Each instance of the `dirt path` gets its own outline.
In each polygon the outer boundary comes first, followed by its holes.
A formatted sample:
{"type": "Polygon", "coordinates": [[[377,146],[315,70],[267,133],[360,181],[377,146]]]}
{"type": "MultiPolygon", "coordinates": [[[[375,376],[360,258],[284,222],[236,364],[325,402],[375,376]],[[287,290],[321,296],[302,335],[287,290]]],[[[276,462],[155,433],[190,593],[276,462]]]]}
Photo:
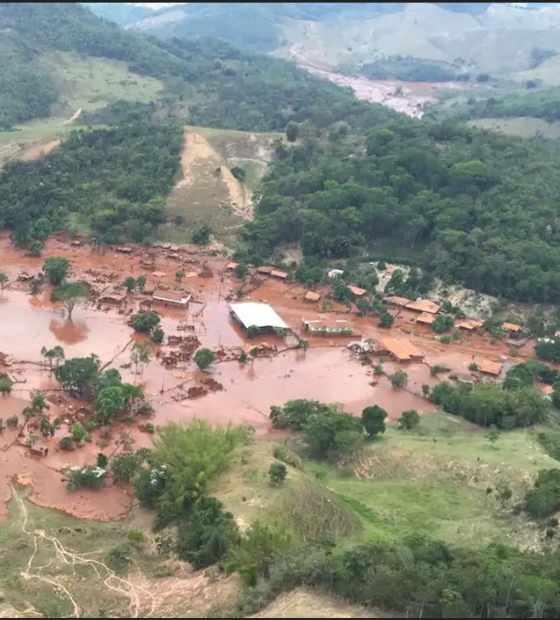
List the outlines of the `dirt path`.
{"type": "Polygon", "coordinates": [[[198,164],[204,162],[211,162],[215,169],[219,167],[221,171],[221,178],[225,185],[229,194],[231,207],[236,214],[244,219],[250,219],[253,214],[253,207],[249,190],[233,176],[226,161],[201,134],[186,131],[184,135],[184,145],[181,160],[183,178],[177,183],[177,188],[187,187],[194,183],[196,179],[198,164]]]}
{"type": "Polygon", "coordinates": [[[118,576],[107,565],[100,561],[85,557],[91,554],[79,554],[65,548],[57,538],[47,535],[44,530],[36,529],[28,530],[28,513],[26,505],[12,485],[13,496],[16,500],[21,516],[21,531],[33,538],[34,550],[25,568],[20,574],[24,580],[34,579],[48,584],[65,595],[72,605],[74,613],[68,617],[81,618],[81,608],[66,586],[62,582],[63,577],[52,579],[41,574],[41,567],[35,568],[39,573],[32,572],[33,564],[38,550],[39,544],[43,542],[52,545],[57,559],[67,565],[74,567],[78,565],[89,565],[108,589],[129,599],[129,618],[138,618],[140,614],[151,616],[156,610],[156,598],[147,587],[133,585],[131,581],[118,576]],[[141,595],[151,602],[148,611],[141,608],[140,599],[141,595]]]}
{"type": "Polygon", "coordinates": [[[82,113],[83,110],[82,109],[78,109],[69,119],[63,122],[63,125],[69,125],[73,123],[77,118],[79,118],[82,113]]]}
{"type": "Polygon", "coordinates": [[[36,159],[43,155],[45,155],[49,153],[61,143],[61,139],[55,139],[44,143],[37,144],[26,150],[22,154],[19,159],[24,161],[28,161],[36,159]]]}

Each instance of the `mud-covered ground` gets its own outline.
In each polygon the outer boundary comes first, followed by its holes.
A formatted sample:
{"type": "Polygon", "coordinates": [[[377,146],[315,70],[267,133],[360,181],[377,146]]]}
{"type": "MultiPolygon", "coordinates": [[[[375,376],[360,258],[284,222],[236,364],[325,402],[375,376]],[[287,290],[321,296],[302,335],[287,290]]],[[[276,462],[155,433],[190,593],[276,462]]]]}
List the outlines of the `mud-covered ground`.
{"type": "MultiPolygon", "coordinates": [[[[433,331],[413,323],[414,313],[401,310],[391,331],[378,328],[376,318],[356,317],[356,310],[333,304],[325,314],[318,303],[304,302],[305,288],[298,284],[265,278],[248,278],[243,299],[268,302],[297,334],[301,332],[303,318],[313,319],[332,314],[352,321],[355,337],[310,337],[308,350],[294,348],[297,340],[264,335],[251,341],[230,316],[229,305],[241,283],[226,269],[227,258],[206,255],[196,246],[148,248],[131,245],[132,254],[122,254],[111,248],[100,254],[85,243],[76,248],[64,236],[49,239],[42,258],[28,258],[11,244],[7,234],[0,235],[1,268],[11,279],[0,296],[0,372],[8,372],[15,382],[11,396],[0,397],[0,416],[5,420],[12,414],[21,415],[31,389],[39,388],[47,392],[51,404],[50,417],[62,416],[66,423],[52,439],[40,439],[38,444],[50,448],[47,457],[35,457],[24,444],[32,429],[5,429],[0,436],[0,512],[10,496],[11,482],[16,476],[32,487],[30,499],[38,505],[55,508],[76,516],[107,520],[123,517],[129,509],[133,498],[129,490],[111,485],[101,493],[85,491],[66,492],[61,471],[70,464],[91,464],[99,450],[110,456],[125,446],[149,446],[152,437],[134,424],[121,423],[92,434],[92,441],[72,452],[58,451],[57,444],[73,420],[86,418],[92,405],[76,401],[61,391],[40,351],[61,344],[67,358],[98,354],[104,368],[118,368],[125,381],[142,384],[155,409],[152,425],[198,417],[215,424],[232,423],[253,425],[259,438],[277,438],[278,432],[271,429],[268,416],[271,405],[280,405],[292,398],[309,398],[340,403],[358,416],[366,405],[379,404],[395,419],[407,408],[425,412],[431,407],[421,396],[421,384],[435,384],[428,367],[439,363],[464,374],[473,360],[508,360],[509,347],[504,343],[492,343],[487,335],[466,335],[462,342],[446,345],[435,341],[433,331]],[[160,314],[167,339],[143,369],[135,369],[129,356],[137,337],[127,323],[128,317],[149,302],[151,295],[136,293],[126,297],[120,307],[100,303],[100,297],[125,293],[114,288],[128,276],[147,275],[146,292],[158,288],[188,292],[194,295],[188,309],[152,308],[160,314]],[[407,390],[393,390],[386,377],[373,377],[371,364],[363,364],[347,347],[347,343],[366,338],[389,335],[410,340],[426,355],[425,362],[405,365],[409,378],[407,390]],[[66,256],[72,263],[71,277],[89,283],[95,299],[84,307],[77,307],[70,323],[50,300],[50,288],[31,296],[29,283],[18,279],[22,274],[35,275],[40,271],[46,256],[66,256]],[[214,349],[218,359],[208,373],[197,371],[191,358],[198,345],[214,349]],[[242,349],[248,350],[263,344],[261,354],[247,364],[237,361],[242,349]],[[179,269],[186,274],[179,283],[174,276],[179,269]]],[[[534,356],[529,342],[511,363],[534,356]]],[[[383,362],[387,375],[400,365],[395,362],[383,362]]]]}
{"type": "Polygon", "coordinates": [[[437,102],[439,98],[438,91],[447,90],[464,90],[470,87],[464,83],[450,82],[439,82],[435,83],[429,82],[407,82],[396,80],[376,80],[363,77],[349,76],[324,70],[307,64],[299,64],[300,67],[318,76],[326,79],[340,86],[351,88],[358,99],[364,100],[374,103],[379,103],[412,117],[422,118],[425,104],[437,102]]]}

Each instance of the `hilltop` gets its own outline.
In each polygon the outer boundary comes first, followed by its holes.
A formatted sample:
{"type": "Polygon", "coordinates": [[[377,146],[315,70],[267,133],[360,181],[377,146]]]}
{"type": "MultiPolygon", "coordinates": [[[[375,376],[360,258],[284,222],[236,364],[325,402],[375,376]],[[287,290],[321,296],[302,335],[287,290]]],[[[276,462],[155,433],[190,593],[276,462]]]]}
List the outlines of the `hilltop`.
{"type": "Polygon", "coordinates": [[[357,72],[363,65],[374,61],[408,57],[445,64],[445,68],[506,74],[516,77],[517,72],[534,71],[537,66],[560,52],[556,31],[560,21],[560,10],[556,4],[539,3],[523,6],[518,3],[388,3],[381,4],[335,3],[254,3],[187,3],[154,12],[143,19],[130,19],[126,27],[151,32],[159,36],[188,38],[204,35],[216,36],[244,48],[288,58],[330,69],[343,66],[357,72]]]}

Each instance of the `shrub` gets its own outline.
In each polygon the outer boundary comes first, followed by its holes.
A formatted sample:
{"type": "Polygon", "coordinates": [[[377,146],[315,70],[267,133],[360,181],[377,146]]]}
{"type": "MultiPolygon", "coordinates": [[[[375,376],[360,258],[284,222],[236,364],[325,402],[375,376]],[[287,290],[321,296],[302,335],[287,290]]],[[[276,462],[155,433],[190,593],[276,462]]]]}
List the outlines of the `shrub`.
{"type": "Polygon", "coordinates": [[[69,451],[73,451],[75,448],[74,440],[72,436],[71,435],[67,435],[67,436],[62,437],[59,441],[58,445],[61,450],[69,451]]]}
{"type": "Polygon", "coordinates": [[[215,498],[202,496],[196,501],[188,518],[180,524],[176,546],[176,552],[180,558],[192,564],[195,569],[199,570],[212,565],[225,556],[230,547],[239,541],[239,532],[233,515],[229,512],[225,512],[220,501],[215,498]]]}
{"type": "Polygon", "coordinates": [[[402,413],[398,421],[399,428],[407,430],[411,430],[415,428],[419,425],[420,421],[420,417],[417,411],[413,410],[407,410],[402,413]]]}
{"type": "Polygon", "coordinates": [[[287,476],[287,469],[283,462],[276,461],[271,464],[269,469],[269,473],[270,481],[273,486],[281,486],[284,482],[287,476]]]}
{"type": "Polygon", "coordinates": [[[131,561],[131,555],[132,551],[131,546],[127,543],[119,543],[108,552],[107,557],[107,562],[114,571],[118,573],[122,573],[128,570],[129,565],[131,561]]]}
{"type": "Polygon", "coordinates": [[[106,471],[103,469],[96,466],[86,466],[84,467],[73,467],[67,470],[67,489],[71,491],[81,488],[97,489],[102,488],[105,484],[105,479],[106,471]]]}

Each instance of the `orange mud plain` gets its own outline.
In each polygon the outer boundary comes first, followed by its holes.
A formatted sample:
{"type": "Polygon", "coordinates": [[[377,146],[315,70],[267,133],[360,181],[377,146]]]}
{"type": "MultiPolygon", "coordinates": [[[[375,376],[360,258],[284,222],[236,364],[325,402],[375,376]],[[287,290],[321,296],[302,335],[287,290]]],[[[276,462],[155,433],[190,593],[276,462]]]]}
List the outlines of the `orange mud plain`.
{"type": "MultiPolygon", "coordinates": [[[[78,517],[107,521],[125,517],[133,502],[131,489],[110,485],[101,491],[66,491],[63,470],[70,465],[92,464],[100,450],[110,457],[127,445],[150,446],[152,437],[133,424],[119,423],[91,434],[92,441],[70,453],[56,448],[72,421],[88,414],[77,410],[90,404],[76,401],[61,391],[40,353],[43,347],[63,346],[66,358],[97,354],[104,368],[118,368],[126,382],[141,383],[155,411],[151,424],[202,418],[213,424],[247,424],[253,426],[259,439],[272,439],[283,435],[271,428],[268,416],[271,405],[283,405],[288,399],[307,398],[339,403],[358,416],[364,407],[377,404],[385,408],[393,421],[407,408],[425,412],[432,407],[421,396],[421,384],[434,385],[438,380],[430,376],[429,366],[440,363],[463,374],[475,358],[506,361],[509,349],[504,343],[491,344],[488,336],[466,335],[462,342],[449,345],[437,343],[431,330],[411,322],[415,314],[401,310],[391,331],[378,328],[376,318],[357,317],[355,309],[332,305],[329,312],[353,322],[355,337],[310,337],[308,350],[296,349],[274,335],[249,340],[230,316],[228,302],[241,283],[225,270],[226,258],[206,255],[196,246],[145,248],[131,244],[132,254],[122,254],[109,247],[102,256],[85,243],[76,248],[63,235],[49,239],[42,258],[29,258],[11,245],[7,234],[0,234],[0,267],[11,279],[0,296],[0,372],[7,372],[15,382],[11,396],[0,397],[0,417],[20,416],[20,429],[6,428],[0,436],[0,518],[4,518],[13,483],[31,485],[30,501],[78,517]],[[207,374],[198,372],[191,360],[168,367],[160,360],[172,349],[166,344],[138,374],[130,363],[130,348],[138,338],[127,324],[128,318],[149,295],[131,294],[120,307],[101,306],[97,301],[75,309],[72,322],[66,321],[59,308],[49,302],[50,292],[47,288],[34,297],[29,293],[29,283],[17,279],[23,273],[36,276],[47,256],[64,256],[71,260],[71,277],[88,282],[97,296],[115,294],[114,287],[128,276],[147,275],[146,291],[156,288],[187,290],[194,297],[187,309],[154,308],[161,317],[166,337],[196,335],[202,345],[217,351],[217,361],[207,374]],[[393,390],[386,377],[373,377],[371,365],[362,363],[345,345],[363,338],[387,336],[389,332],[397,338],[408,338],[426,355],[424,362],[402,365],[410,377],[406,390],[393,390]],[[52,439],[40,439],[37,444],[49,447],[46,457],[33,456],[25,445],[22,414],[31,389],[45,390],[51,404],[49,417],[61,416],[66,422],[52,439]],[[244,364],[237,361],[241,348],[249,349],[262,342],[277,346],[277,350],[244,364]],[[178,269],[188,274],[179,284],[174,277],[178,269]],[[204,389],[208,375],[218,383],[204,389]],[[213,275],[201,277],[203,267],[209,268],[213,275]],[[201,396],[193,398],[193,388],[202,389],[201,396]]],[[[301,332],[302,318],[322,318],[320,304],[302,301],[307,289],[292,282],[253,279],[244,287],[245,299],[268,302],[297,334],[301,332]]],[[[529,342],[511,362],[534,356],[529,342]]],[[[387,375],[400,365],[389,361],[382,363],[387,375]]]]}

